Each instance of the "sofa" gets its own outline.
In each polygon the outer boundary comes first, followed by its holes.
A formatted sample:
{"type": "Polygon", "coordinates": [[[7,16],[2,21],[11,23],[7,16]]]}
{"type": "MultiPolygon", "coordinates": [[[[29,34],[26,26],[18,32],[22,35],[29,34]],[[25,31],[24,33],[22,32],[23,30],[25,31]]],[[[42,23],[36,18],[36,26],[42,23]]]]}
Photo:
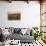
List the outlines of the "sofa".
{"type": "Polygon", "coordinates": [[[10,28],[8,28],[8,32],[10,32],[10,35],[9,36],[5,36],[5,41],[7,39],[13,40],[14,39],[14,40],[20,40],[21,43],[30,43],[34,41],[34,37],[33,38],[32,31],[29,28],[14,28],[14,27],[10,27],[10,28]],[[22,31],[24,31],[22,32],[22,31]],[[25,32],[23,33],[23,32],[25,32]],[[31,34],[31,35],[30,34],[31,34]]]}

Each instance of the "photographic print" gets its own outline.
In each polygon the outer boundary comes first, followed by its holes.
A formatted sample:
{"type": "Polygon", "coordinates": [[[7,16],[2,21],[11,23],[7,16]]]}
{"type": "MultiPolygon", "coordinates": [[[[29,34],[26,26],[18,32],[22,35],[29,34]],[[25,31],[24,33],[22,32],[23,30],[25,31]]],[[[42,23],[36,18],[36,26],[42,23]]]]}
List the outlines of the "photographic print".
{"type": "Polygon", "coordinates": [[[8,20],[20,20],[21,18],[21,14],[19,13],[9,13],[8,16],[8,20]]]}

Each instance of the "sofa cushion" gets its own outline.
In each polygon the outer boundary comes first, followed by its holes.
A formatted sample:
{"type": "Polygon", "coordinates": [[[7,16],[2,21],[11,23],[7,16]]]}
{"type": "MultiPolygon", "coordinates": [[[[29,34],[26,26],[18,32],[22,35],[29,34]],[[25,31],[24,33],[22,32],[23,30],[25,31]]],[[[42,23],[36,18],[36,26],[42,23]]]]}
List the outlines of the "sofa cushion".
{"type": "Polygon", "coordinates": [[[21,29],[22,28],[14,28],[14,33],[20,33],[21,29]]]}
{"type": "Polygon", "coordinates": [[[27,31],[27,27],[26,29],[21,29],[21,33],[24,35],[27,31]]]}
{"type": "Polygon", "coordinates": [[[14,34],[14,27],[9,27],[8,32],[11,32],[9,33],[14,34]]]}
{"type": "Polygon", "coordinates": [[[13,40],[11,39],[20,40],[20,42],[28,42],[26,43],[31,42],[33,42],[31,41],[35,39],[33,38],[35,37],[27,35],[23,35],[15,33],[15,34],[9,36],[10,39],[13,40]]]}

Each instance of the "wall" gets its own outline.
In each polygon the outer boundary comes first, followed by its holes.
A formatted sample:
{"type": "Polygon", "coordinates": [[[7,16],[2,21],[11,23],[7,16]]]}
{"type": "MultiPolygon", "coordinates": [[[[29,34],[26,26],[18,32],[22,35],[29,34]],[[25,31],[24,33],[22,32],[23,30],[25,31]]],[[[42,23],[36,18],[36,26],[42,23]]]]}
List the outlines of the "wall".
{"type": "Polygon", "coordinates": [[[0,0],[0,23],[2,27],[12,27],[10,26],[15,27],[23,27],[21,28],[26,27],[39,26],[40,26],[40,5],[36,0],[35,2],[31,1],[28,5],[27,3],[23,1],[24,2],[19,1],[18,3],[17,1],[15,2],[13,1],[12,3],[6,2],[1,2],[0,0]],[[8,17],[8,12],[12,12],[10,11],[15,11],[13,12],[19,11],[21,14],[21,20],[17,21],[16,20],[14,21],[9,21],[7,15],[8,17]]]}

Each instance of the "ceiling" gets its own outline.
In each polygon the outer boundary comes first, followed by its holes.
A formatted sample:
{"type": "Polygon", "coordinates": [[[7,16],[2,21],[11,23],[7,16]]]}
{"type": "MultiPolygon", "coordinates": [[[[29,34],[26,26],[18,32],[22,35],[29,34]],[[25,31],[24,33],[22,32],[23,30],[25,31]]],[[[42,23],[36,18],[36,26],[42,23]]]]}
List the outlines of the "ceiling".
{"type": "Polygon", "coordinates": [[[0,0],[1,1],[28,1],[26,2],[31,1],[39,1],[41,4],[41,2],[46,1],[46,0],[0,0]]]}
{"type": "MultiPolygon", "coordinates": [[[[38,0],[11,0],[14,1],[40,1],[38,0]]],[[[8,0],[0,0],[3,1],[10,1],[8,0]]]]}

